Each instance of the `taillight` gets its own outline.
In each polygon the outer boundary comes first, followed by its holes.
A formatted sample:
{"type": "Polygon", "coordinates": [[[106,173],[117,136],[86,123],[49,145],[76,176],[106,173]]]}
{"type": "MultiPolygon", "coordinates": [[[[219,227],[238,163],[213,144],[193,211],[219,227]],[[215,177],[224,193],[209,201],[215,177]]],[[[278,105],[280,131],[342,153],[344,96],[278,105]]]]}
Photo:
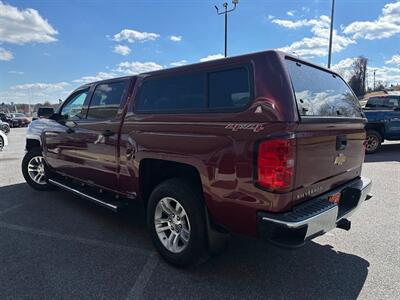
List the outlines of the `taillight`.
{"type": "Polygon", "coordinates": [[[258,146],[257,169],[257,182],[260,186],[272,191],[285,191],[290,190],[293,186],[294,177],[295,149],[295,139],[275,139],[273,140],[268,140],[261,142],[258,146]]]}

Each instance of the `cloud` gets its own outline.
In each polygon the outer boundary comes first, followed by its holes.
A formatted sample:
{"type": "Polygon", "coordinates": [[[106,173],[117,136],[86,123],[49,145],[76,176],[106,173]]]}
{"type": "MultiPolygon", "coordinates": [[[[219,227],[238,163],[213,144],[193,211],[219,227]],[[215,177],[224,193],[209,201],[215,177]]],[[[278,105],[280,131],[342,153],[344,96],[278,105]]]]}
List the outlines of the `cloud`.
{"type": "Polygon", "coordinates": [[[178,42],[182,41],[182,36],[171,35],[169,38],[170,40],[174,42],[178,42]]]}
{"type": "Polygon", "coordinates": [[[202,62],[218,59],[224,58],[224,55],[220,54],[211,54],[213,55],[209,55],[200,59],[199,61],[202,62]]]}
{"type": "Polygon", "coordinates": [[[309,20],[300,20],[296,21],[280,19],[273,19],[271,22],[286,28],[293,29],[295,29],[308,25],[309,20]]]}
{"type": "Polygon", "coordinates": [[[24,10],[20,10],[16,7],[4,3],[0,1],[0,42],[23,45],[27,43],[47,43],[57,41],[55,37],[58,33],[39,13],[37,10],[30,8],[24,10]]]}
{"type": "MultiPolygon", "coordinates": [[[[287,46],[281,48],[279,49],[285,52],[291,52],[305,58],[309,58],[317,56],[320,57],[328,55],[330,24],[330,17],[323,15],[316,19],[306,19],[294,21],[277,19],[270,21],[276,24],[289,29],[295,29],[303,27],[311,27],[310,31],[314,35],[311,37],[306,37],[287,46]]],[[[339,35],[335,29],[333,32],[333,39],[332,52],[339,52],[343,50],[348,46],[355,43],[355,41],[348,37],[339,35]]]]}
{"type": "Polygon", "coordinates": [[[11,86],[8,90],[0,91],[0,98],[5,100],[5,102],[26,103],[42,103],[45,101],[49,101],[57,104],[58,99],[62,98],[68,94],[71,87],[70,83],[66,82],[48,83],[44,83],[38,82],[36,83],[30,83],[11,86]]]}
{"type": "Polygon", "coordinates": [[[384,66],[380,67],[369,67],[368,70],[367,75],[368,73],[369,86],[372,87],[373,83],[373,73],[375,70],[375,78],[376,82],[381,82],[385,84],[400,84],[400,68],[396,67],[391,67],[384,66]]]}
{"type": "Polygon", "coordinates": [[[181,66],[186,64],[189,62],[186,60],[181,60],[179,61],[178,61],[170,63],[170,66],[175,67],[181,66]]]}
{"type": "Polygon", "coordinates": [[[144,62],[134,61],[132,62],[122,62],[118,64],[116,69],[113,71],[119,72],[123,74],[130,75],[149,72],[152,71],[158,70],[163,68],[162,66],[154,62],[144,62]]]}
{"type": "Polygon", "coordinates": [[[63,90],[66,87],[70,85],[68,82],[60,82],[56,83],[31,83],[23,84],[12,86],[9,88],[12,90],[18,90],[22,91],[24,90],[39,91],[43,91],[50,92],[63,90]]]}
{"type": "Polygon", "coordinates": [[[392,64],[399,65],[400,67],[400,54],[396,54],[398,55],[393,55],[391,59],[385,61],[385,64],[392,64]]]}
{"type": "Polygon", "coordinates": [[[289,16],[294,16],[295,11],[294,10],[290,10],[289,12],[288,10],[286,14],[289,16]]]}
{"type": "Polygon", "coordinates": [[[129,55],[131,51],[131,49],[127,46],[121,45],[119,44],[115,46],[113,52],[124,56],[129,55]]]}
{"type": "Polygon", "coordinates": [[[268,20],[271,20],[275,18],[275,16],[271,15],[269,15],[267,16],[268,20]]]}
{"type": "Polygon", "coordinates": [[[84,76],[78,79],[72,81],[75,83],[81,83],[79,84],[89,83],[97,81],[99,81],[116,77],[118,76],[117,74],[110,72],[100,72],[93,76],[84,76]]]}
{"type": "MultiPolygon", "coordinates": [[[[13,59],[14,57],[12,53],[12,52],[9,51],[1,47],[0,48],[0,61],[8,61],[13,59]]],[[[0,31],[1,33],[1,28],[0,31]]]]}
{"type": "MultiPolygon", "coordinates": [[[[368,83],[369,87],[373,87],[373,74],[375,70],[375,78],[376,82],[381,82],[385,84],[396,84],[400,83],[400,68],[396,67],[381,66],[381,67],[368,66],[367,69],[368,83]]],[[[347,82],[353,74],[353,62],[358,58],[354,57],[352,58],[347,58],[340,61],[336,64],[332,66],[332,69],[341,75],[347,82]]]]}
{"type": "Polygon", "coordinates": [[[138,42],[142,42],[155,40],[160,37],[160,35],[155,33],[141,32],[135,30],[129,29],[123,29],[123,30],[113,36],[113,40],[117,42],[126,41],[130,43],[138,42]]]}
{"type": "Polygon", "coordinates": [[[7,72],[9,73],[8,74],[22,75],[25,73],[21,71],[11,70],[7,72]]]}
{"type": "Polygon", "coordinates": [[[331,69],[338,73],[347,81],[352,77],[353,73],[353,65],[354,61],[358,58],[354,57],[352,58],[347,58],[340,61],[336,64],[332,65],[331,69]]]}
{"type": "Polygon", "coordinates": [[[363,39],[372,40],[379,39],[388,38],[400,32],[400,1],[396,2],[387,4],[383,7],[381,15],[376,19],[372,21],[357,21],[350,24],[344,27],[343,32],[344,33],[353,37],[353,39],[363,39]]]}

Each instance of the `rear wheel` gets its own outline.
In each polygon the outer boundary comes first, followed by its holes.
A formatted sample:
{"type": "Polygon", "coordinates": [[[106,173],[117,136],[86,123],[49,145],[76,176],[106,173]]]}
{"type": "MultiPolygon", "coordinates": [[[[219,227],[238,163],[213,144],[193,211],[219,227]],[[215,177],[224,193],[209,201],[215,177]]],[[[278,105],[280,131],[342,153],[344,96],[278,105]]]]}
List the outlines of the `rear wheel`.
{"type": "Polygon", "coordinates": [[[367,133],[367,137],[366,152],[367,154],[371,154],[377,152],[381,146],[382,141],[382,137],[380,133],[374,130],[369,130],[367,133]]]}
{"type": "Polygon", "coordinates": [[[163,182],[154,189],[149,198],[147,213],[147,223],[153,243],[160,254],[167,262],[177,266],[184,266],[196,264],[206,257],[207,237],[206,223],[204,205],[200,189],[191,183],[183,179],[174,178],[163,182]]]}
{"type": "Polygon", "coordinates": [[[0,151],[2,151],[4,146],[4,141],[2,137],[0,135],[0,151]]]}
{"type": "Polygon", "coordinates": [[[33,188],[40,191],[49,190],[52,186],[47,182],[46,169],[44,159],[40,148],[33,148],[26,153],[23,159],[22,164],[22,172],[25,179],[28,184],[33,188]]]}

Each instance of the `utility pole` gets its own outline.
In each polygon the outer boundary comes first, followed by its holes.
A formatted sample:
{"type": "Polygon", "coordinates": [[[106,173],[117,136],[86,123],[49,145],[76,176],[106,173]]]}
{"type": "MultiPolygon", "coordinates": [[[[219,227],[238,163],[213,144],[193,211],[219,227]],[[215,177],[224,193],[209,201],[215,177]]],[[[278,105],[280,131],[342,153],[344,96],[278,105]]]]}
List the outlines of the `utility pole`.
{"type": "Polygon", "coordinates": [[[229,3],[225,2],[223,4],[224,11],[222,11],[220,12],[218,7],[215,5],[216,10],[218,15],[224,15],[225,32],[224,35],[224,56],[227,57],[227,34],[228,28],[227,30],[228,22],[228,13],[229,13],[235,10],[239,0],[232,0],[232,4],[235,6],[233,8],[228,10],[228,4],[229,3]]]}
{"type": "Polygon", "coordinates": [[[373,91],[375,91],[375,86],[376,88],[375,84],[376,80],[375,82],[375,75],[376,71],[375,69],[373,73],[374,77],[373,86],[373,91]]]}
{"type": "Polygon", "coordinates": [[[328,61],[328,68],[332,67],[331,66],[332,47],[333,31],[334,13],[335,0],[332,0],[331,20],[330,27],[330,35],[329,44],[328,61]]]}

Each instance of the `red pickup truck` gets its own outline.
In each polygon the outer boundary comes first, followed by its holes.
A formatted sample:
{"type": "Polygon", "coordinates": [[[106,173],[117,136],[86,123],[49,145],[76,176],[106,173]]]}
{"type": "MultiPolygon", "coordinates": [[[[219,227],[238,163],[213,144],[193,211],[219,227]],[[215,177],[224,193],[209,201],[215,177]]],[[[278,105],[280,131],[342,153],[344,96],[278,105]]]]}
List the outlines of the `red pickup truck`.
{"type": "Polygon", "coordinates": [[[360,176],[365,152],[365,117],[352,91],[338,74],[278,51],[262,52],[103,81],[84,85],[75,90],[52,116],[34,121],[28,130],[26,148],[27,152],[22,164],[22,171],[27,182],[35,189],[44,190],[54,186],[67,190],[112,210],[119,211],[133,201],[139,200],[145,203],[148,227],[153,243],[159,252],[168,262],[181,266],[195,263],[223,246],[230,232],[262,238],[276,245],[291,248],[301,246],[306,241],[337,227],[348,230],[351,226],[348,217],[370,196],[371,180],[360,176]]]}

